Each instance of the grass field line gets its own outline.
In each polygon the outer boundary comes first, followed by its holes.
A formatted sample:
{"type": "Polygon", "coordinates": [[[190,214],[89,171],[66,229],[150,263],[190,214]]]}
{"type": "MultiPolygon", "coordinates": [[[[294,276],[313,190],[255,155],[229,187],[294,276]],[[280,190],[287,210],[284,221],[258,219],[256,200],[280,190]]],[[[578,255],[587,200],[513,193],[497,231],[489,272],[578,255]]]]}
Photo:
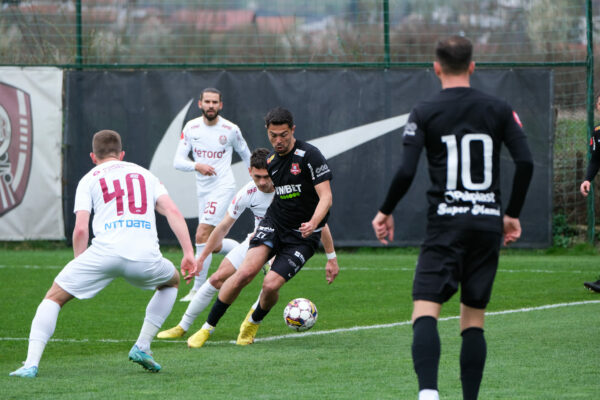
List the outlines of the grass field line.
{"type": "MultiPolygon", "coordinates": [[[[255,339],[256,342],[262,342],[273,341],[292,338],[302,338],[308,336],[351,332],[375,329],[379,329],[410,325],[412,321],[404,321],[395,323],[360,326],[319,331],[312,331],[288,334],[255,339]]],[[[600,304],[600,300],[589,300],[587,301],[582,301],[544,305],[535,307],[527,307],[518,309],[486,312],[486,317],[519,313],[523,313],[537,311],[567,307],[592,304],[600,304]]],[[[134,339],[97,339],[93,340],[87,339],[67,339],[53,338],[49,341],[56,342],[79,343],[95,342],[110,343],[134,342],[134,339]]],[[[0,341],[27,341],[27,338],[0,337],[0,341]]],[[[210,341],[205,344],[215,345],[224,344],[235,344],[235,341],[210,341]]],[[[439,318],[439,321],[446,321],[460,319],[459,315],[447,317],[439,318]]],[[[158,342],[177,343],[186,343],[186,340],[161,340],[158,342]]]]}
{"type": "MultiPolygon", "coordinates": [[[[586,274],[590,273],[589,271],[575,270],[563,270],[527,269],[520,270],[510,269],[504,269],[500,268],[497,272],[504,273],[543,273],[547,274],[562,273],[569,273],[586,274]]],[[[340,268],[340,272],[347,271],[389,271],[414,272],[415,268],[395,267],[376,268],[360,267],[343,267],[343,264],[340,268]]],[[[63,268],[65,266],[47,266],[25,265],[0,265],[0,269],[18,268],[27,269],[39,269],[58,270],[63,268]]],[[[324,271],[324,268],[316,267],[304,267],[303,270],[310,271],[324,271]]]]}

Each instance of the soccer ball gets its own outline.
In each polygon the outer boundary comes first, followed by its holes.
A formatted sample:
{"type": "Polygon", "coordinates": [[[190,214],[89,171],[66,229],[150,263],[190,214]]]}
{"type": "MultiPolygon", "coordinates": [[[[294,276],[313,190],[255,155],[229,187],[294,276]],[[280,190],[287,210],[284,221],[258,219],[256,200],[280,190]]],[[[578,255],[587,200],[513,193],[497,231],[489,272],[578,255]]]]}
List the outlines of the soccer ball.
{"type": "Polygon", "coordinates": [[[311,328],[317,320],[318,313],[315,305],[310,300],[303,298],[297,298],[290,301],[286,306],[283,313],[283,316],[287,326],[296,331],[305,331],[311,328]]]}

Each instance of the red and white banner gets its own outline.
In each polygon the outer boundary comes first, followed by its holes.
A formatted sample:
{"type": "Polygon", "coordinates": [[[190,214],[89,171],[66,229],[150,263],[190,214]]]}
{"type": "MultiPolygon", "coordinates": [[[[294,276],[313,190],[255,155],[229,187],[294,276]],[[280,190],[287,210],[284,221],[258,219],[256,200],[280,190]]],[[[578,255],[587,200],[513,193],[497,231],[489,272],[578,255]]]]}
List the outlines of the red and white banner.
{"type": "Polygon", "coordinates": [[[57,239],[65,239],[62,206],[62,179],[61,156],[62,130],[62,88],[63,74],[60,69],[44,67],[25,68],[9,67],[0,67],[0,240],[57,239]]]}

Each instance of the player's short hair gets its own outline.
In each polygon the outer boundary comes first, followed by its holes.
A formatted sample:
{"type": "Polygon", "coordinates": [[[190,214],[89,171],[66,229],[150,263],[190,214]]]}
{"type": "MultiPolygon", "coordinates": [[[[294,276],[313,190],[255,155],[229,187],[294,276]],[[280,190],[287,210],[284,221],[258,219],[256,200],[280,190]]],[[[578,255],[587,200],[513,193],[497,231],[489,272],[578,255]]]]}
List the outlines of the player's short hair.
{"type": "Polygon", "coordinates": [[[471,62],[473,47],[471,41],[465,37],[456,35],[439,40],[436,46],[435,52],[437,60],[440,64],[444,73],[452,75],[462,74],[467,71],[471,62]]]}
{"type": "Polygon", "coordinates": [[[122,149],[122,144],[120,135],[116,131],[108,130],[102,130],[95,133],[93,137],[92,144],[92,150],[95,155],[98,159],[104,159],[111,156],[115,157],[119,157],[121,153],[122,149]]]}
{"type": "Polygon", "coordinates": [[[287,124],[291,129],[294,125],[293,116],[290,111],[281,107],[277,107],[272,109],[268,112],[264,118],[265,122],[265,126],[267,127],[272,124],[279,125],[287,124]]]}
{"type": "Polygon", "coordinates": [[[257,148],[252,152],[250,160],[250,167],[253,167],[257,169],[267,169],[267,157],[270,152],[267,148],[257,148]]]}
{"type": "Polygon", "coordinates": [[[206,88],[201,92],[200,99],[201,100],[203,99],[203,95],[206,93],[214,93],[219,95],[219,101],[222,102],[222,94],[218,89],[208,87],[210,88],[206,88]]]}

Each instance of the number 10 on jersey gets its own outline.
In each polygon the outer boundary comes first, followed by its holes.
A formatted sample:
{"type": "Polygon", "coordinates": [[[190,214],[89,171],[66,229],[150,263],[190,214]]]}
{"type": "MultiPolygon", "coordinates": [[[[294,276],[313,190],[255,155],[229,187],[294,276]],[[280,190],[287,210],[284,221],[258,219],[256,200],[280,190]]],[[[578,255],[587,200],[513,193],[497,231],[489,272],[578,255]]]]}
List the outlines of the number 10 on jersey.
{"type": "Polygon", "coordinates": [[[447,146],[447,171],[446,190],[456,190],[457,186],[459,163],[458,155],[460,150],[460,156],[461,182],[463,187],[468,190],[486,190],[492,185],[493,141],[489,135],[482,133],[470,133],[463,136],[460,141],[460,148],[459,150],[456,135],[446,135],[441,137],[441,141],[447,146]],[[483,181],[478,183],[473,182],[471,174],[471,161],[472,157],[471,150],[471,142],[481,142],[483,154],[481,158],[483,162],[483,181]]]}

